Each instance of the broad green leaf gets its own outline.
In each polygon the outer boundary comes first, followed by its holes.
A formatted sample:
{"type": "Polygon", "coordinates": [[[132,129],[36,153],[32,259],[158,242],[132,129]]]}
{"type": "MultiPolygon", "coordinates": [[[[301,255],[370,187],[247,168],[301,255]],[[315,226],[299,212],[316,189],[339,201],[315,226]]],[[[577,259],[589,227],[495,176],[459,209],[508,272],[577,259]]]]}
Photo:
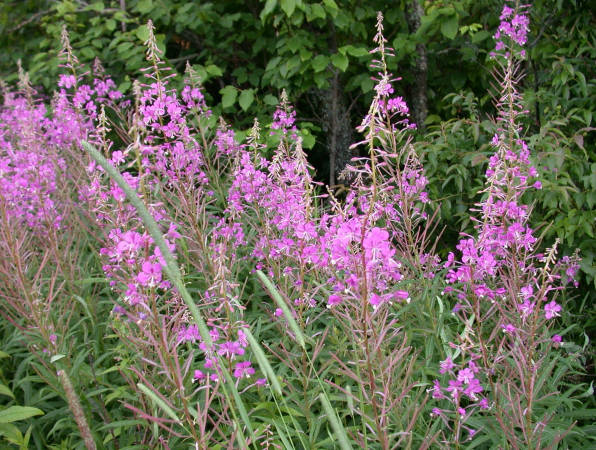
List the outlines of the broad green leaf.
{"type": "Polygon", "coordinates": [[[247,111],[253,102],[254,98],[254,90],[252,89],[245,89],[247,90],[242,90],[238,100],[241,107],[243,111],[247,111]]]}
{"type": "Polygon", "coordinates": [[[34,416],[41,415],[45,413],[37,408],[32,407],[18,406],[12,406],[8,408],[0,411],[0,424],[9,423],[18,421],[25,420],[34,416]]]}
{"type": "Polygon", "coordinates": [[[327,11],[334,17],[337,15],[339,9],[337,3],[333,0],[323,0],[323,4],[325,5],[327,11]]]}
{"type": "Polygon", "coordinates": [[[88,6],[88,9],[99,12],[102,12],[105,8],[103,1],[99,1],[93,3],[88,6]]]}
{"type": "Polygon", "coordinates": [[[374,85],[374,82],[369,78],[365,78],[360,84],[360,86],[363,92],[365,93],[369,92],[373,89],[374,85]]]}
{"type": "Polygon", "coordinates": [[[290,17],[293,13],[295,9],[296,5],[296,0],[281,0],[281,7],[288,17],[290,17]]]}
{"type": "Polygon", "coordinates": [[[366,55],[370,52],[364,47],[355,47],[352,45],[348,45],[338,49],[340,53],[344,54],[348,53],[346,54],[356,57],[361,57],[366,55]]]}
{"type": "Polygon", "coordinates": [[[319,4],[316,3],[311,5],[312,17],[317,18],[325,19],[326,15],[324,8],[319,4]]]}
{"type": "Polygon", "coordinates": [[[270,94],[264,95],[263,102],[268,105],[275,106],[279,103],[279,101],[277,97],[270,94]]]}
{"type": "Polygon", "coordinates": [[[311,64],[315,72],[320,72],[324,70],[325,70],[328,65],[329,61],[329,58],[323,55],[318,55],[312,60],[311,64]]]}
{"type": "Polygon", "coordinates": [[[137,5],[137,10],[142,14],[146,14],[150,12],[153,8],[153,0],[140,0],[137,5]]]}
{"type": "Polygon", "coordinates": [[[114,31],[116,27],[116,21],[113,19],[107,19],[105,23],[106,28],[110,31],[114,31]]]}
{"type": "Polygon", "coordinates": [[[205,69],[208,74],[214,76],[221,76],[223,75],[223,71],[217,65],[211,64],[207,66],[206,65],[205,69]]]}
{"type": "Polygon", "coordinates": [[[343,72],[347,69],[349,61],[347,56],[338,53],[331,56],[331,61],[334,66],[338,68],[343,72]]]}
{"type": "Polygon", "coordinates": [[[302,129],[301,132],[302,142],[303,148],[308,149],[312,149],[314,146],[316,142],[316,138],[311,134],[309,130],[302,129]]]}
{"type": "Polygon", "coordinates": [[[138,39],[139,39],[144,42],[149,38],[149,31],[147,25],[141,25],[136,29],[135,33],[138,39]]]}
{"type": "Polygon", "coordinates": [[[275,8],[277,4],[277,0],[267,0],[264,8],[261,12],[260,14],[260,18],[263,22],[267,17],[275,8]]]}
{"type": "Polygon", "coordinates": [[[490,33],[488,31],[482,30],[472,34],[472,35],[471,39],[472,43],[476,44],[490,37],[490,33]]]}
{"type": "Polygon", "coordinates": [[[440,29],[442,34],[449,39],[453,39],[456,37],[458,29],[458,17],[455,15],[453,15],[441,22],[440,29]]]}
{"type": "Polygon", "coordinates": [[[228,108],[234,105],[237,97],[237,89],[233,86],[229,85],[220,90],[220,94],[222,94],[222,105],[224,108],[228,108]]]}

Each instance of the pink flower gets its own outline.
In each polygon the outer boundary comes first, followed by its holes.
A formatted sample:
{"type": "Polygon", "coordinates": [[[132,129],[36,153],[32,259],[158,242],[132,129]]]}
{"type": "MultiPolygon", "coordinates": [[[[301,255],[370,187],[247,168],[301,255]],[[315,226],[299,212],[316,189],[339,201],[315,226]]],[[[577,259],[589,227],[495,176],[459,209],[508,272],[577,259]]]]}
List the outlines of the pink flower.
{"type": "Polygon", "coordinates": [[[235,341],[228,341],[219,345],[218,354],[227,358],[234,359],[238,355],[243,355],[245,352],[240,343],[235,341]]]}
{"type": "Polygon", "coordinates": [[[155,287],[161,281],[162,277],[162,266],[158,263],[152,263],[148,261],[144,261],[142,265],[142,272],[137,275],[137,281],[143,286],[155,287]]]}
{"type": "Polygon", "coordinates": [[[330,295],[328,299],[327,306],[329,308],[336,305],[341,303],[342,302],[342,298],[339,295],[333,294],[331,295],[330,295]]]}
{"type": "Polygon", "coordinates": [[[474,378],[473,377],[468,385],[464,390],[464,394],[468,396],[473,401],[477,400],[477,398],[475,394],[479,393],[483,391],[483,388],[480,383],[478,379],[474,378]]]}
{"type": "Polygon", "coordinates": [[[546,319],[552,319],[552,318],[560,315],[559,313],[562,309],[560,305],[558,305],[554,300],[549,303],[545,305],[544,310],[545,308],[545,315],[546,319]]]}
{"type": "Polygon", "coordinates": [[[502,328],[504,333],[507,334],[511,334],[515,333],[516,329],[512,324],[505,324],[501,325],[502,328]]]}
{"type": "Polygon", "coordinates": [[[469,384],[471,380],[475,378],[475,375],[473,371],[469,368],[464,368],[459,371],[457,376],[457,380],[466,384],[469,384]]]}
{"type": "Polygon", "coordinates": [[[442,399],[446,398],[444,394],[443,393],[442,389],[438,380],[434,380],[433,384],[433,388],[429,389],[432,393],[432,397],[435,399],[442,399]]]}
{"type": "Polygon", "coordinates": [[[235,365],[235,369],[233,374],[237,379],[245,377],[247,378],[255,374],[255,369],[251,367],[251,362],[249,361],[243,361],[245,362],[240,362],[235,365]]]}
{"type": "Polygon", "coordinates": [[[440,362],[440,369],[438,373],[443,374],[452,370],[452,369],[457,366],[455,365],[450,357],[447,357],[445,360],[440,362]]]}

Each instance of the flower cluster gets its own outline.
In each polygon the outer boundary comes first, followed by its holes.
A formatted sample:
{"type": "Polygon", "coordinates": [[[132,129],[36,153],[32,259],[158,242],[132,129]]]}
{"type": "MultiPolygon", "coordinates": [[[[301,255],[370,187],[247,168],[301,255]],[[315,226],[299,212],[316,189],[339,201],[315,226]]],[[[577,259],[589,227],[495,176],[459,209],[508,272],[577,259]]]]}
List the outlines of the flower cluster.
{"type": "Polygon", "coordinates": [[[34,104],[31,100],[32,94],[21,95],[6,90],[4,94],[4,102],[0,110],[0,197],[4,205],[3,208],[10,219],[39,231],[49,226],[59,228],[62,220],[61,205],[57,204],[59,181],[67,181],[59,178],[61,173],[66,173],[66,162],[60,151],[73,146],[89,132],[89,128],[78,114],[67,103],[63,95],[57,94],[53,102],[53,113],[50,117],[44,104],[34,104]]]}
{"type": "Polygon", "coordinates": [[[527,35],[529,31],[529,18],[524,9],[528,5],[515,8],[505,5],[500,16],[500,24],[497,31],[494,36],[496,43],[495,52],[491,53],[494,57],[504,50],[516,52],[521,57],[525,57],[525,50],[516,51],[515,45],[522,47],[527,43],[527,35]]]}

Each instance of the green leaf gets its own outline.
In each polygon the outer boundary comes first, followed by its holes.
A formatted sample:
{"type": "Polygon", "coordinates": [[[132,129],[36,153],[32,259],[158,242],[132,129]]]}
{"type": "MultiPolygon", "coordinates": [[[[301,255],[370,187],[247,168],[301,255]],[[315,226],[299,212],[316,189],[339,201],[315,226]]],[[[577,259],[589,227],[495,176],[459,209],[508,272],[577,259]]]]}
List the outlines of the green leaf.
{"type": "Polygon", "coordinates": [[[256,272],[258,277],[261,281],[271,296],[275,301],[282,311],[289,325],[292,330],[299,345],[305,350],[306,350],[305,338],[300,328],[296,322],[289,307],[275,286],[262,271],[258,270],[256,272]]]}
{"type": "Polygon", "coordinates": [[[315,72],[320,72],[324,70],[325,70],[328,65],[329,61],[329,58],[323,55],[318,55],[312,60],[311,64],[315,72]]]}
{"type": "Polygon", "coordinates": [[[347,56],[338,53],[331,56],[331,61],[334,66],[338,68],[343,72],[347,69],[349,61],[347,56]]]}
{"type": "Polygon", "coordinates": [[[296,5],[296,0],[281,0],[281,7],[288,17],[290,17],[293,13],[295,9],[296,5]]]}
{"type": "Polygon", "coordinates": [[[277,4],[277,0],[267,0],[264,9],[261,11],[260,16],[261,21],[264,21],[269,14],[274,10],[277,4]]]}
{"type": "Polygon", "coordinates": [[[280,385],[276,374],[272,367],[268,361],[266,356],[262,348],[258,342],[254,337],[250,329],[246,329],[245,332],[246,337],[254,353],[262,372],[267,375],[267,377],[273,389],[278,395],[282,395],[281,385],[280,385]]]}
{"type": "Polygon", "coordinates": [[[10,358],[10,355],[8,353],[1,351],[0,352],[0,359],[5,358],[10,358]]]}
{"type": "Polygon", "coordinates": [[[99,1],[93,3],[88,6],[88,9],[99,12],[103,11],[105,8],[103,1],[99,1]]]}
{"type": "Polygon", "coordinates": [[[374,83],[370,78],[366,78],[361,81],[360,86],[362,90],[363,93],[371,92],[374,86],[374,83]]]}
{"type": "Polygon", "coordinates": [[[319,4],[315,4],[317,3],[311,5],[312,17],[317,18],[325,19],[326,15],[324,8],[319,4]]]}
{"type": "Polygon", "coordinates": [[[14,395],[10,389],[5,385],[1,383],[0,384],[0,395],[4,395],[10,397],[14,399],[15,398],[14,395]]]}
{"type": "Polygon", "coordinates": [[[12,406],[8,408],[0,411],[0,424],[9,423],[24,420],[34,416],[41,415],[45,413],[37,408],[32,407],[18,406],[12,406]]]}
{"type": "Polygon", "coordinates": [[[346,430],[343,425],[340,421],[335,411],[332,407],[326,393],[322,392],[319,397],[320,401],[331,424],[331,426],[336,435],[339,445],[342,450],[347,450],[352,449],[352,446],[350,445],[346,430]]]}
{"type": "Polygon", "coordinates": [[[66,356],[63,354],[57,354],[53,356],[52,356],[50,360],[51,363],[53,363],[60,360],[64,358],[66,356]]]}
{"type": "Polygon", "coordinates": [[[263,101],[266,104],[272,106],[276,106],[279,102],[278,98],[277,97],[270,94],[268,94],[264,96],[263,101]]]}
{"type": "Polygon", "coordinates": [[[140,39],[143,42],[147,41],[149,37],[149,31],[147,25],[141,25],[136,29],[135,34],[139,40],[140,39]]]}
{"type": "Polygon", "coordinates": [[[158,397],[156,393],[148,387],[141,383],[137,383],[137,387],[146,395],[161,409],[173,420],[180,425],[181,422],[175,412],[159,397],[158,397]]]}
{"type": "Polygon", "coordinates": [[[137,9],[141,14],[145,14],[150,12],[153,8],[153,0],[140,0],[137,5],[137,9]]]}
{"type": "Polygon", "coordinates": [[[233,86],[229,85],[220,90],[220,94],[222,94],[222,105],[224,108],[228,108],[234,105],[237,97],[237,89],[233,86]]]}
{"type": "Polygon", "coordinates": [[[348,54],[355,57],[360,57],[365,56],[370,53],[368,51],[365,47],[355,47],[352,45],[348,45],[343,47],[342,47],[338,50],[343,54],[348,54]]]}
{"type": "Polygon", "coordinates": [[[456,15],[452,15],[446,20],[441,23],[440,29],[442,34],[449,39],[453,39],[456,37],[458,29],[458,18],[456,15]]]}
{"type": "Polygon", "coordinates": [[[245,89],[247,90],[242,90],[242,91],[239,97],[239,104],[243,111],[247,111],[250,106],[253,102],[254,98],[254,89],[245,89]]]}
{"type": "Polygon", "coordinates": [[[302,144],[304,149],[312,149],[314,146],[316,142],[316,138],[311,134],[309,130],[305,129],[304,129],[302,130],[301,131],[301,136],[303,140],[302,144]]]}
{"type": "Polygon", "coordinates": [[[18,428],[14,425],[10,424],[0,424],[0,436],[4,436],[9,442],[14,443],[22,442],[23,438],[22,434],[18,428]]]}
{"type": "Polygon", "coordinates": [[[490,33],[488,31],[482,30],[475,33],[473,34],[471,38],[472,43],[476,44],[490,37],[490,33]]]}
{"type": "MultiPolygon", "coordinates": [[[[188,308],[198,328],[200,335],[207,346],[211,346],[212,342],[209,330],[194,300],[182,281],[182,274],[167,244],[157,223],[142,201],[114,166],[109,163],[101,153],[86,141],[82,141],[82,145],[92,157],[122,189],[142,220],[160,250],[165,261],[165,272],[177,289],[188,308]]],[[[254,431],[244,403],[228,370],[222,365],[221,369],[226,381],[221,387],[227,402],[231,405],[230,391],[240,415],[248,432],[252,435],[254,431]]],[[[233,425],[236,431],[236,438],[241,448],[247,447],[243,429],[238,422],[237,417],[233,414],[233,425]]]]}
{"type": "Polygon", "coordinates": [[[323,4],[325,5],[328,12],[334,17],[337,15],[339,9],[338,6],[334,0],[323,0],[323,4]]]}
{"type": "Polygon", "coordinates": [[[211,64],[207,66],[206,65],[205,69],[208,74],[214,76],[221,76],[223,75],[223,71],[217,65],[211,64]]]}

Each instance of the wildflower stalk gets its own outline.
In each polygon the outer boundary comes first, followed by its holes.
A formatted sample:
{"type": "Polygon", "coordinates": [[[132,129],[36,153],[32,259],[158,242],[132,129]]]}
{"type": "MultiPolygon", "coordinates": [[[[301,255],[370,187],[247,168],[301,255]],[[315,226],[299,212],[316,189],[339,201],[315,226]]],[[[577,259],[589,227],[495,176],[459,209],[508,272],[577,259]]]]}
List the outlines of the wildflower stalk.
{"type": "Polygon", "coordinates": [[[86,419],[78,397],[70,380],[70,379],[65,370],[59,370],[57,373],[59,379],[65,392],[69,407],[74,417],[84,442],[87,450],[96,450],[96,446],[90,429],[86,419]]]}
{"type": "MultiPolygon", "coordinates": [[[[166,243],[157,223],[141,200],[118,171],[88,142],[82,140],[82,145],[92,157],[120,187],[136,210],[160,251],[166,263],[165,272],[177,289],[190,312],[202,338],[208,349],[212,349],[213,343],[208,328],[202,316],[190,294],[183,283],[181,273],[172,253],[166,243]]],[[[226,382],[227,390],[224,386],[224,394],[232,409],[236,431],[236,436],[242,449],[247,447],[246,439],[236,417],[235,405],[250,435],[254,433],[247,411],[229,371],[221,364],[221,370],[226,382]],[[230,399],[230,391],[232,396],[230,399]]]]}

